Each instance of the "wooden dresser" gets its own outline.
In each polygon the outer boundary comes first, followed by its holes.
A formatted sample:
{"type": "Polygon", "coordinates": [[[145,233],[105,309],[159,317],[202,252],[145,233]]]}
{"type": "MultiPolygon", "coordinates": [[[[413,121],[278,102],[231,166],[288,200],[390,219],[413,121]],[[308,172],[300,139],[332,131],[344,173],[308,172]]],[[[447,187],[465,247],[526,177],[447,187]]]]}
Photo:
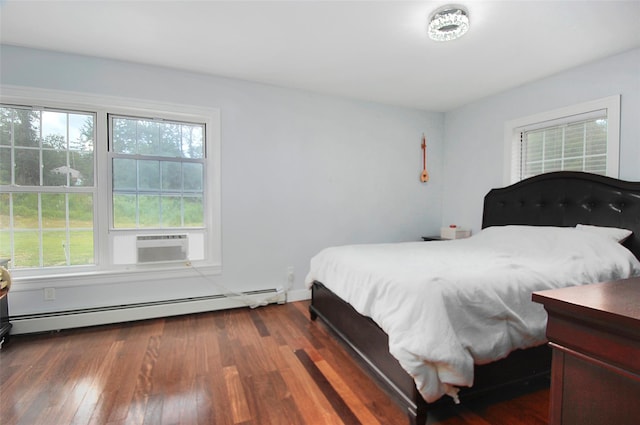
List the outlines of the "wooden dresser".
{"type": "Polygon", "coordinates": [[[548,314],[547,334],[553,353],[550,399],[550,425],[628,425],[640,423],[640,277],[624,280],[574,287],[536,292],[532,296],[533,301],[543,304],[548,314]]]}

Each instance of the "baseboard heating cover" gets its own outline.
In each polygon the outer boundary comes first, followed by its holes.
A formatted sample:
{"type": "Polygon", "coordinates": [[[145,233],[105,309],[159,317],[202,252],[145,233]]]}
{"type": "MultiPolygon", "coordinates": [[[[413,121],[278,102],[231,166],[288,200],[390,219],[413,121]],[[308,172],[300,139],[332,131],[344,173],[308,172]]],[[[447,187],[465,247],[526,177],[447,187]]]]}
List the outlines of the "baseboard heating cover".
{"type": "Polygon", "coordinates": [[[267,299],[269,304],[277,303],[282,304],[286,302],[286,292],[273,289],[268,289],[243,293],[243,298],[220,295],[172,300],[105,307],[28,315],[11,316],[10,320],[13,326],[11,330],[11,335],[53,331],[66,329],[149,319],[243,307],[247,307],[248,302],[260,302],[267,299]]]}

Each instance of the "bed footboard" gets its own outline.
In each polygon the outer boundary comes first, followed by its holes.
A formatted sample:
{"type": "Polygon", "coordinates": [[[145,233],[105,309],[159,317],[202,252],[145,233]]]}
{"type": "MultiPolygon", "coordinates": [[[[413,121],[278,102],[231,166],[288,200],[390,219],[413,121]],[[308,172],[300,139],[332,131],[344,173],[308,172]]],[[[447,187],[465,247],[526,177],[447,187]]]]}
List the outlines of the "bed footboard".
{"type": "MultiPolygon", "coordinates": [[[[311,319],[320,318],[353,352],[369,371],[372,376],[389,395],[406,410],[411,425],[424,425],[427,419],[428,411],[441,405],[452,404],[450,397],[444,397],[434,403],[425,403],[416,388],[413,380],[402,368],[399,363],[388,351],[388,336],[369,318],[361,315],[347,303],[319,282],[314,282],[312,288],[312,301],[309,308],[311,319]]],[[[507,358],[488,364],[475,367],[474,386],[470,388],[462,388],[459,395],[462,402],[489,393],[501,390],[509,386],[549,376],[551,363],[551,352],[547,344],[536,347],[512,352],[507,358]]]]}
{"type": "Polygon", "coordinates": [[[312,288],[312,301],[309,307],[311,319],[314,320],[319,317],[356,355],[384,390],[406,409],[411,424],[420,425],[426,423],[426,414],[427,404],[418,393],[413,380],[402,368],[399,363],[388,351],[388,336],[369,318],[361,315],[347,303],[341,299],[319,282],[314,282],[312,288]]]}

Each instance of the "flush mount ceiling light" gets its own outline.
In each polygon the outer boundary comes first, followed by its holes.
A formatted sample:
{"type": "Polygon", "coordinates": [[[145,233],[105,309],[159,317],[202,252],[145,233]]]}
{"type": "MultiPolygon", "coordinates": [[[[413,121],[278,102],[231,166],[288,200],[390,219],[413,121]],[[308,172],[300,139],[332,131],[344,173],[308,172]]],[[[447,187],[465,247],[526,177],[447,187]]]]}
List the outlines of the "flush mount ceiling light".
{"type": "Polygon", "coordinates": [[[456,39],[465,34],[469,28],[469,18],[467,10],[460,6],[448,5],[435,10],[430,17],[428,27],[428,34],[431,39],[438,41],[448,41],[456,39]]]}

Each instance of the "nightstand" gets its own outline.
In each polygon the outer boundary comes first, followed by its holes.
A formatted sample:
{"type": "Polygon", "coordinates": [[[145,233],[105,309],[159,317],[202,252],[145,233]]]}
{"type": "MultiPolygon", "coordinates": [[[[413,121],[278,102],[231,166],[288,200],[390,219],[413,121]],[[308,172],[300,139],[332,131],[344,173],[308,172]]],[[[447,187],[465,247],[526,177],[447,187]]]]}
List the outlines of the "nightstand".
{"type": "Polygon", "coordinates": [[[640,277],[623,280],[535,292],[532,297],[533,301],[543,304],[548,313],[547,336],[553,352],[550,397],[550,425],[590,424],[595,425],[637,425],[640,414],[640,277]]]}

